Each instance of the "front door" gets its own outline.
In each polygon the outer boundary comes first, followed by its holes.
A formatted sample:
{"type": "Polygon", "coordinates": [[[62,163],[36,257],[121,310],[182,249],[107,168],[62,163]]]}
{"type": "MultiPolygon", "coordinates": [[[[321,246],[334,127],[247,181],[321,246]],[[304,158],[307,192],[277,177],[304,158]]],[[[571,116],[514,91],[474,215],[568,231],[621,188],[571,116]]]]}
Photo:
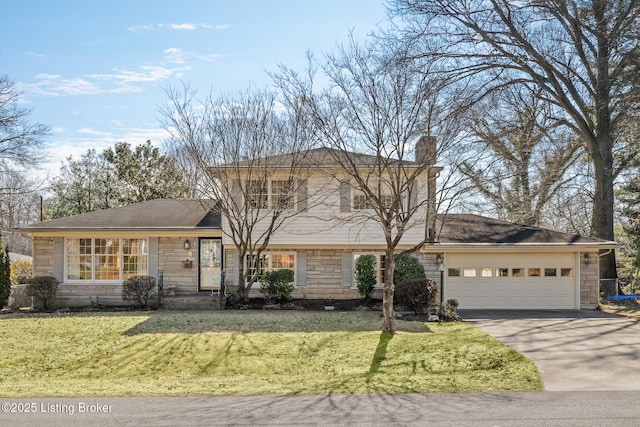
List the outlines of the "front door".
{"type": "Polygon", "coordinates": [[[206,239],[200,239],[199,244],[199,291],[219,291],[222,277],[222,241],[218,238],[208,238],[206,239]]]}

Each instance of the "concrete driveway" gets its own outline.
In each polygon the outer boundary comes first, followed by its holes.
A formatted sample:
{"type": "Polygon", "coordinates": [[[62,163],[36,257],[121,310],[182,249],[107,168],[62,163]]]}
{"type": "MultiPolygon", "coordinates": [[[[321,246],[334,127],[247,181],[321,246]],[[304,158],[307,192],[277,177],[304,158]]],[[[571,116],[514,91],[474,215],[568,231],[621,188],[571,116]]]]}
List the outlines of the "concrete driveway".
{"type": "Polygon", "coordinates": [[[514,310],[507,311],[487,310],[460,310],[462,318],[530,359],[536,364],[542,375],[547,391],[640,390],[640,322],[621,316],[608,314],[597,311],[562,311],[550,310],[536,311],[514,310]]]}

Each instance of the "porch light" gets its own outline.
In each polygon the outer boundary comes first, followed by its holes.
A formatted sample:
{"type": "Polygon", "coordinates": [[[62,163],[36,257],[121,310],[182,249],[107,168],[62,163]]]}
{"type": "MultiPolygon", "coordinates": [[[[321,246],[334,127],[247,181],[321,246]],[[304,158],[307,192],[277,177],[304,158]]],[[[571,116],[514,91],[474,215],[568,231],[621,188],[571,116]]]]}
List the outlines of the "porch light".
{"type": "Polygon", "coordinates": [[[184,243],[184,248],[185,250],[189,250],[191,247],[190,243],[188,239],[186,239],[184,243]]]}
{"type": "Polygon", "coordinates": [[[592,261],[590,256],[589,253],[585,253],[584,257],[584,261],[586,265],[589,265],[591,262],[592,261]]]}

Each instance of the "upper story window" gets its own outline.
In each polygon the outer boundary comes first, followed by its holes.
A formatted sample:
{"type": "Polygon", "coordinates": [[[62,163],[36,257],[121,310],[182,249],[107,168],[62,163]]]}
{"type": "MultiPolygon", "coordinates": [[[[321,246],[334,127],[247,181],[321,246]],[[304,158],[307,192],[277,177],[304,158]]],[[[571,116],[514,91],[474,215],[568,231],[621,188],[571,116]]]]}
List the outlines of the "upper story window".
{"type": "Polygon", "coordinates": [[[66,263],[65,280],[76,281],[122,281],[134,276],[143,275],[148,275],[148,245],[146,239],[107,237],[101,238],[71,238],[66,240],[66,263]]]}
{"type": "Polygon", "coordinates": [[[260,180],[249,180],[246,184],[246,194],[248,201],[249,205],[253,208],[258,209],[264,209],[268,207],[268,195],[267,182],[260,180]]]}
{"type": "Polygon", "coordinates": [[[289,209],[293,208],[294,199],[293,194],[291,182],[288,180],[271,180],[271,202],[272,208],[289,209]]]}
{"type": "Polygon", "coordinates": [[[291,180],[273,180],[269,181],[251,180],[246,182],[246,193],[249,205],[253,208],[258,209],[265,209],[270,206],[274,209],[292,209],[295,204],[293,186],[291,180]]]}
{"type": "MultiPolygon", "coordinates": [[[[353,210],[369,209],[373,209],[373,204],[368,196],[364,194],[360,193],[355,193],[353,199],[353,210]]],[[[382,194],[379,198],[382,205],[384,209],[388,209],[392,206],[394,197],[391,195],[382,194]]]]}

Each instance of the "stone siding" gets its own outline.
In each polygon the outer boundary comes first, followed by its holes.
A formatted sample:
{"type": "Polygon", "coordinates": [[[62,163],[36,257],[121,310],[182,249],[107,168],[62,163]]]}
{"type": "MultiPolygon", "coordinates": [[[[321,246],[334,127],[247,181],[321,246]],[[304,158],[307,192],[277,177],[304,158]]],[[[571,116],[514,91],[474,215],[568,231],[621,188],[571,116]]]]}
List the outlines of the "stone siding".
{"type": "Polygon", "coordinates": [[[198,245],[194,242],[192,242],[190,251],[183,248],[185,238],[167,238],[160,237],[158,243],[158,256],[159,272],[163,272],[163,282],[165,287],[168,285],[175,286],[175,294],[193,294],[198,292],[198,245]],[[191,268],[184,268],[182,263],[187,260],[192,262],[191,268]]]}
{"type": "Polygon", "coordinates": [[[52,276],[54,273],[53,238],[49,237],[35,237],[33,243],[33,258],[32,262],[33,268],[33,276],[52,276]]]}
{"type": "Polygon", "coordinates": [[[599,257],[597,252],[589,252],[588,254],[591,260],[590,264],[585,264],[585,253],[580,253],[580,309],[593,309],[597,307],[599,302],[599,257]]]}

